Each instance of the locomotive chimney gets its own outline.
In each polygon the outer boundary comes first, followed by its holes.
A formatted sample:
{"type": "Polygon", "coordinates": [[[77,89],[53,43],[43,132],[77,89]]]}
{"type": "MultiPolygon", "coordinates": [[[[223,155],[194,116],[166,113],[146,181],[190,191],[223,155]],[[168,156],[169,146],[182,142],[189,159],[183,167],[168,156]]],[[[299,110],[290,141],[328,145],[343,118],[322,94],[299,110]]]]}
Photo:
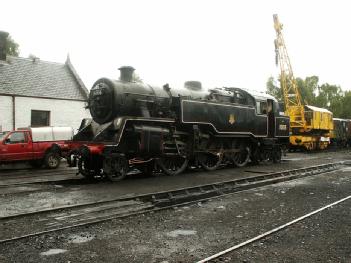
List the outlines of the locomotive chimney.
{"type": "Polygon", "coordinates": [[[6,32],[2,31],[0,31],[0,61],[6,61],[6,51],[7,43],[6,43],[8,35],[10,35],[6,32]]]}
{"type": "Polygon", "coordinates": [[[133,67],[129,66],[123,66],[119,68],[120,72],[120,80],[123,81],[128,82],[132,82],[133,78],[133,74],[135,69],[133,67]]]}
{"type": "Polygon", "coordinates": [[[184,83],[184,87],[191,90],[198,91],[202,89],[202,85],[200,81],[187,81],[184,83]]]}

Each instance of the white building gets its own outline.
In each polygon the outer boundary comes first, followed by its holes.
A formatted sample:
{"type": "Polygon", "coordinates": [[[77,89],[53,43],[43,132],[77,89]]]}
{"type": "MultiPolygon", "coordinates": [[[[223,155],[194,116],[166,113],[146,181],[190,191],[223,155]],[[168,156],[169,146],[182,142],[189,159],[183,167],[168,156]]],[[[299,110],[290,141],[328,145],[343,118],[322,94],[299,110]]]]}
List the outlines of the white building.
{"type": "MultiPolygon", "coordinates": [[[[31,126],[70,126],[76,129],[79,127],[82,119],[90,117],[89,111],[85,108],[87,105],[88,91],[73,67],[68,57],[64,64],[52,62],[42,61],[37,58],[24,58],[9,56],[0,56],[0,131],[4,131],[31,126]]],[[[3,45],[0,44],[0,50],[3,45]]]]}

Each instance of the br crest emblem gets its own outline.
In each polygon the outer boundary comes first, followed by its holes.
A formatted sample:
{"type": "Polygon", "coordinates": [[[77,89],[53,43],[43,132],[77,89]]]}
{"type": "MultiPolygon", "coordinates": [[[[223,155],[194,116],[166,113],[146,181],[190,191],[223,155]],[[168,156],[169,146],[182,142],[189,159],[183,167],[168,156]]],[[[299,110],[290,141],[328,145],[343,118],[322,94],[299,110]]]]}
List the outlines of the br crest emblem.
{"type": "Polygon", "coordinates": [[[230,114],[229,117],[229,122],[230,124],[234,124],[235,122],[235,118],[234,114],[230,114]]]}

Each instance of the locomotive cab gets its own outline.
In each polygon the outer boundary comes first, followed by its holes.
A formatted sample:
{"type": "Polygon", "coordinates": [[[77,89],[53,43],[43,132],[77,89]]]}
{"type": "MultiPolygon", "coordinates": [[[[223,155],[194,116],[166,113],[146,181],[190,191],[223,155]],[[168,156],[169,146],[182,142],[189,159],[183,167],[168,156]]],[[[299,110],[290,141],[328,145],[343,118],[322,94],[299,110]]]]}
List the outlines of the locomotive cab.
{"type": "Polygon", "coordinates": [[[256,111],[258,115],[267,115],[267,127],[268,129],[267,134],[269,138],[280,138],[289,136],[289,119],[287,116],[283,115],[280,109],[280,106],[277,100],[272,96],[268,94],[263,93],[251,92],[255,99],[256,103],[256,111]]]}

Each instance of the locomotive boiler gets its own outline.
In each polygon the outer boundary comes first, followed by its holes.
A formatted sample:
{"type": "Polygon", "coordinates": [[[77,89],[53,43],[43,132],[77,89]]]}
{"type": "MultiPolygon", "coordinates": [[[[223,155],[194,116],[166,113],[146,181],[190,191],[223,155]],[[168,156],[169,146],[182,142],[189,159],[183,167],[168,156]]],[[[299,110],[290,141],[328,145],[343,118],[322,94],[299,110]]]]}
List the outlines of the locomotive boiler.
{"type": "Polygon", "coordinates": [[[151,172],[156,168],[169,175],[174,175],[183,171],[190,164],[200,166],[207,170],[217,169],[221,164],[232,164],[239,167],[247,164],[250,160],[255,163],[268,159],[278,162],[281,158],[282,150],[289,142],[289,118],[281,114],[277,100],[273,97],[264,93],[250,92],[239,88],[231,87],[216,88],[207,90],[197,81],[186,81],[182,89],[176,89],[167,85],[159,87],[133,81],[134,67],[120,67],[120,80],[113,80],[105,78],[100,79],[95,82],[89,94],[88,107],[93,119],[84,119],[73,143],[82,146],[71,153],[77,158],[79,172],[89,178],[97,176],[106,176],[113,181],[123,180],[131,166],[145,172],[151,172]]]}

